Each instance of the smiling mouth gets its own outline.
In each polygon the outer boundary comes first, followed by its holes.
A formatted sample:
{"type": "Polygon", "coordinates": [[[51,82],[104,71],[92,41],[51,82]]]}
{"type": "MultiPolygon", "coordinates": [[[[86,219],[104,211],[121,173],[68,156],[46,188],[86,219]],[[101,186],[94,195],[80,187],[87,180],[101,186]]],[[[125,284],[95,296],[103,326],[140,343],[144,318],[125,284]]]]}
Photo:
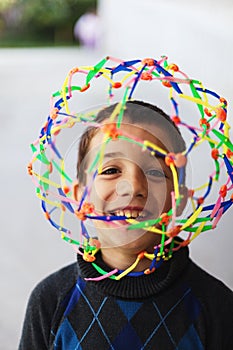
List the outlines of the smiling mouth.
{"type": "Polygon", "coordinates": [[[134,209],[136,208],[130,209],[131,208],[127,208],[123,209],[117,209],[116,211],[110,212],[111,217],[112,216],[121,217],[123,221],[125,219],[130,219],[145,220],[149,215],[149,213],[144,211],[140,209],[134,209]]]}

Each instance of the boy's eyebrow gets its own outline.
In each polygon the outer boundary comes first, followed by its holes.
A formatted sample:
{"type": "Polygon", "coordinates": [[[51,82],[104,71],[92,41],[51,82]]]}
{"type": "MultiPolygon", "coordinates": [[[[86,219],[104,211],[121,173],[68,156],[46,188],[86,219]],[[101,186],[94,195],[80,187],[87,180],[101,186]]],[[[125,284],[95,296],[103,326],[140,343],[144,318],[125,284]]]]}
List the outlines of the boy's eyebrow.
{"type": "Polygon", "coordinates": [[[114,158],[125,157],[125,154],[121,152],[117,151],[119,152],[112,152],[106,153],[104,154],[104,158],[114,158]]]}
{"type": "MultiPolygon", "coordinates": [[[[105,159],[108,158],[126,158],[126,155],[122,152],[118,151],[116,152],[111,152],[105,153],[103,158],[105,159]]],[[[150,154],[151,159],[156,158],[164,160],[164,156],[162,154],[156,153],[153,155],[150,154]]]]}

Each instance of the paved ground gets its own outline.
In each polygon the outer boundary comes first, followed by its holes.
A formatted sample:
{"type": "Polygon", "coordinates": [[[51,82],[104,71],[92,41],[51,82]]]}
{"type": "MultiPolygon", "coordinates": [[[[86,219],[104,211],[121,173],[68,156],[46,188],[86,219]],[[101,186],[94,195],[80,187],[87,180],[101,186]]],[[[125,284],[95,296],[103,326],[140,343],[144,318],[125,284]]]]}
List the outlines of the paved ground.
{"type": "MultiPolygon", "coordinates": [[[[101,59],[101,54],[86,53],[75,48],[68,49],[0,49],[0,75],[1,87],[0,100],[1,188],[1,226],[0,265],[1,281],[0,350],[16,350],[20,333],[27,300],[30,292],[35,284],[42,278],[51,272],[75,259],[72,249],[58,238],[57,233],[43,219],[39,206],[39,203],[34,194],[34,188],[26,171],[26,167],[31,155],[29,145],[36,135],[48,112],[50,94],[60,86],[67,72],[72,66],[97,62],[96,58],[101,59]]],[[[193,258],[209,271],[224,280],[229,286],[233,287],[233,269],[231,261],[231,251],[233,240],[226,232],[232,221],[229,213],[225,221],[225,226],[221,225],[212,235],[211,239],[204,235],[195,242],[193,242],[192,253],[193,258]]]]}
{"type": "Polygon", "coordinates": [[[97,62],[101,56],[84,52],[75,48],[68,49],[0,49],[0,72],[1,90],[0,99],[1,107],[0,114],[1,172],[1,237],[0,258],[1,286],[0,343],[0,350],[11,350],[16,349],[23,319],[27,299],[30,292],[37,281],[59,267],[74,260],[74,254],[71,247],[60,240],[56,233],[43,219],[39,205],[34,193],[34,188],[27,173],[26,168],[31,156],[29,145],[37,136],[40,127],[45,119],[49,109],[49,95],[60,87],[69,69],[77,65],[97,62]]]}

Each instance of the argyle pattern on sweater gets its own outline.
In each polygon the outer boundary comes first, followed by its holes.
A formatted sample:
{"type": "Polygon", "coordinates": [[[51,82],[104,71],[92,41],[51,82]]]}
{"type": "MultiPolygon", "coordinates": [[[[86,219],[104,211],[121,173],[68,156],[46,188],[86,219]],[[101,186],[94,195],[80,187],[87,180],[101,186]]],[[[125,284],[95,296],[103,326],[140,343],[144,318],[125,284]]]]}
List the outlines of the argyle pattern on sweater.
{"type": "Polygon", "coordinates": [[[79,277],[67,303],[65,312],[61,323],[54,337],[54,349],[77,350],[97,349],[100,350],[132,350],[145,349],[188,350],[204,350],[204,345],[203,332],[204,322],[199,301],[194,297],[191,290],[188,286],[174,287],[174,289],[167,298],[158,296],[149,298],[146,302],[138,300],[127,300],[105,295],[100,293],[94,288],[87,287],[87,283],[79,277]]]}
{"type": "MultiPolygon", "coordinates": [[[[81,255],[77,256],[78,262],[62,268],[41,281],[32,291],[28,304],[19,346],[19,350],[126,350],[150,349],[155,350],[204,350],[233,350],[233,292],[221,282],[201,269],[189,259],[187,246],[177,251],[170,260],[164,264],[152,274],[135,277],[126,276],[119,281],[107,278],[97,282],[89,279],[100,275],[92,265],[83,260],[81,255]]],[[[110,268],[103,262],[101,254],[96,253],[96,262],[102,269],[108,272],[110,268]]]]}

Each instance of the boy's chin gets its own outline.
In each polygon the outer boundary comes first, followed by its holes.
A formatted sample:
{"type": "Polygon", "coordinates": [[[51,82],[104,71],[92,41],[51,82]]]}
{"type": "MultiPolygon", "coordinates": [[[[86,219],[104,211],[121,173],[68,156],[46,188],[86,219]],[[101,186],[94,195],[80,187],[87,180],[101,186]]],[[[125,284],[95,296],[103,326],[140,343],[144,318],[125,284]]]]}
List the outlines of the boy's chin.
{"type": "Polygon", "coordinates": [[[135,230],[127,230],[127,226],[123,226],[125,227],[107,229],[100,232],[98,238],[100,242],[102,248],[118,248],[131,250],[135,250],[136,253],[138,253],[145,250],[148,251],[148,248],[152,253],[154,246],[160,243],[161,237],[160,235],[146,231],[141,229],[135,230]]]}

